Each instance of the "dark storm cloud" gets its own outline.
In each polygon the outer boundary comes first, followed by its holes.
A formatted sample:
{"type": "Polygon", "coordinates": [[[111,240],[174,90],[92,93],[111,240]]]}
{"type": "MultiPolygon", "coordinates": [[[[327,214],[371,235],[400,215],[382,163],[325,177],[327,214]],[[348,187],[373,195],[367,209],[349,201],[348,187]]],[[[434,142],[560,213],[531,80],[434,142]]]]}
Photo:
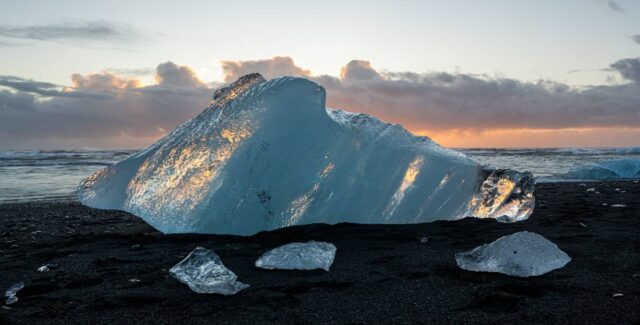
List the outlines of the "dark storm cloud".
{"type": "Polygon", "coordinates": [[[17,25],[4,25],[0,24],[0,37],[36,41],[45,41],[83,46],[90,46],[98,44],[129,44],[143,41],[146,37],[140,32],[133,27],[125,24],[119,24],[103,21],[96,21],[92,22],[75,22],[19,26],[17,25]]]}
{"type": "Polygon", "coordinates": [[[636,34],[638,35],[633,35],[631,36],[632,40],[638,44],[640,44],[640,34],[636,34]]]}
{"type": "Polygon", "coordinates": [[[629,59],[624,59],[617,61],[610,65],[610,68],[615,70],[619,72],[624,78],[633,82],[640,84],[640,58],[627,58],[629,59]]]}

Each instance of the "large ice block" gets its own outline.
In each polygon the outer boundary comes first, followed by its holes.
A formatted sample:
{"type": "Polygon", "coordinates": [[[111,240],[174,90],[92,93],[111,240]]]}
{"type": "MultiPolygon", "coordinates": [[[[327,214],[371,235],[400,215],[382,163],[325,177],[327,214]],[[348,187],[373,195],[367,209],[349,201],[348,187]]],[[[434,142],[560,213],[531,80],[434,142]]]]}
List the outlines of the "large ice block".
{"type": "Polygon", "coordinates": [[[260,231],[301,224],[350,222],[357,223],[415,223],[457,219],[469,216],[497,219],[508,222],[525,219],[531,214],[534,204],[532,174],[506,170],[493,170],[458,152],[443,148],[426,137],[415,136],[400,126],[384,123],[372,116],[325,108],[325,89],[306,78],[285,77],[266,81],[258,74],[251,74],[216,92],[209,107],[156,143],[124,160],[85,179],[79,186],[79,198],[83,204],[97,208],[124,210],[137,215],[164,233],[208,233],[249,235],[260,231]]]}
{"type": "Polygon", "coordinates": [[[538,276],[562,267],[571,261],[570,257],[553,243],[540,235],[526,231],[522,231],[511,235],[502,237],[491,243],[480,246],[466,252],[456,254],[456,261],[459,267],[466,270],[480,272],[496,272],[521,277],[538,276]]]}

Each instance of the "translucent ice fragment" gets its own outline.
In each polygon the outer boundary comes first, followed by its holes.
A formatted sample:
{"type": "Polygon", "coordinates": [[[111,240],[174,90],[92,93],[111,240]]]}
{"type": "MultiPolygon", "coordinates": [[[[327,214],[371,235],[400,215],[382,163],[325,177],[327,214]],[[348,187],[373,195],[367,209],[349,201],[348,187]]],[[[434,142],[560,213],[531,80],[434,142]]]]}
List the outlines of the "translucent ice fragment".
{"type": "Polygon", "coordinates": [[[50,270],[49,266],[50,265],[46,264],[42,266],[37,269],[38,272],[49,272],[50,270]]]}
{"type": "Polygon", "coordinates": [[[456,254],[456,261],[459,267],[468,271],[483,272],[496,272],[519,277],[538,276],[562,267],[571,261],[570,257],[553,243],[540,235],[526,231],[522,231],[511,235],[502,237],[491,243],[480,246],[466,252],[456,254]]]}
{"type": "Polygon", "coordinates": [[[336,248],[332,243],[310,241],[306,243],[292,243],[278,247],[265,253],[255,262],[255,266],[264,269],[308,270],[319,269],[323,269],[329,271],[335,257],[336,248]]]}
{"type": "Polygon", "coordinates": [[[24,288],[24,282],[19,282],[14,284],[6,290],[5,295],[6,299],[7,297],[6,303],[7,305],[12,304],[18,301],[17,292],[22,289],[24,288]]]}
{"type": "Polygon", "coordinates": [[[480,218],[494,218],[498,221],[507,223],[521,221],[527,219],[533,211],[535,204],[535,198],[533,194],[534,188],[534,179],[530,173],[522,173],[511,170],[497,169],[499,170],[486,170],[486,177],[480,186],[480,190],[472,199],[470,203],[470,211],[466,214],[480,218]]]}
{"type": "Polygon", "coordinates": [[[232,271],[225,267],[219,257],[215,252],[201,247],[197,247],[185,257],[182,261],[171,268],[170,274],[180,281],[186,284],[194,291],[198,293],[214,293],[226,295],[232,295],[250,286],[237,281],[237,277],[232,271]]]}

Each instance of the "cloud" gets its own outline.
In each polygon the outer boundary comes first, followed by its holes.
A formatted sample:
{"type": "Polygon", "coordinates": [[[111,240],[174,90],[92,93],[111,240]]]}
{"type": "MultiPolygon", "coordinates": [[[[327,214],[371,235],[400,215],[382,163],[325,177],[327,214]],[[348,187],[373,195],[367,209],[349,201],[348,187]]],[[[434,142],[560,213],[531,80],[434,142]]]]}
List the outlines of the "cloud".
{"type": "Polygon", "coordinates": [[[251,73],[259,73],[268,79],[287,75],[298,76],[309,76],[311,72],[295,65],[293,59],[289,57],[281,57],[277,56],[270,59],[246,61],[222,61],[221,63],[224,75],[224,82],[231,82],[244,75],[251,73]]]}
{"type": "Polygon", "coordinates": [[[172,62],[166,62],[159,65],[156,69],[156,79],[159,85],[170,85],[184,87],[204,87],[204,84],[197,77],[194,71],[187,66],[179,66],[172,62]]]}
{"type": "MultiPolygon", "coordinates": [[[[619,72],[632,83],[577,88],[551,81],[525,82],[509,78],[459,73],[432,72],[426,73],[378,71],[368,61],[352,60],[342,68],[339,77],[326,75],[312,76],[309,71],[296,65],[291,58],[277,57],[269,59],[250,61],[226,61],[225,80],[230,81],[244,73],[259,72],[271,77],[287,74],[305,76],[327,88],[327,106],[375,115],[385,121],[401,124],[415,132],[433,134],[462,134],[468,137],[490,133],[496,130],[554,130],[605,129],[617,128],[640,130],[640,58],[618,60],[608,68],[619,72]]],[[[144,86],[134,77],[128,77],[107,72],[86,75],[74,74],[70,87],[9,76],[0,77],[0,144],[58,138],[67,143],[103,143],[108,139],[121,139],[126,146],[133,139],[145,139],[150,142],[197,114],[209,103],[213,90],[209,84],[202,83],[190,67],[165,62],[156,67],[156,84],[144,86]]]]}
{"type": "Polygon", "coordinates": [[[110,73],[105,72],[101,73],[91,74],[87,75],[73,74],[71,78],[72,82],[74,88],[82,90],[86,89],[91,90],[106,91],[120,89],[137,88],[141,86],[141,82],[136,79],[131,79],[123,77],[119,77],[110,73]]]}
{"type": "Polygon", "coordinates": [[[74,22],[20,26],[16,25],[0,25],[0,37],[36,41],[44,41],[84,47],[90,47],[100,45],[132,44],[144,41],[148,38],[142,34],[142,33],[130,25],[113,23],[104,21],[95,21],[91,22],[74,22]]]}
{"type": "Polygon", "coordinates": [[[343,80],[357,81],[358,80],[370,80],[379,79],[380,77],[377,71],[373,69],[369,61],[357,60],[352,60],[346,65],[342,68],[340,74],[340,78],[343,80]]]}
{"type": "Polygon", "coordinates": [[[632,40],[638,44],[640,44],[640,34],[635,34],[637,35],[633,35],[631,36],[632,40]]]}
{"type": "Polygon", "coordinates": [[[117,75],[119,75],[134,76],[139,77],[151,75],[155,74],[156,70],[153,68],[131,68],[127,69],[119,68],[108,68],[103,71],[117,75]]]}
{"type": "Polygon", "coordinates": [[[60,97],[93,98],[104,98],[111,97],[106,94],[95,93],[90,91],[82,91],[82,90],[70,92],[71,91],[65,91],[65,87],[51,83],[36,81],[13,76],[0,76],[0,90],[4,87],[20,92],[29,93],[46,97],[60,97]]]}
{"type": "Polygon", "coordinates": [[[480,132],[491,129],[556,129],[590,127],[640,127],[640,87],[635,84],[593,87],[585,89],[574,89],[565,84],[546,81],[532,83],[506,78],[493,78],[463,74],[435,73],[420,74],[405,72],[401,73],[380,73],[380,78],[365,80],[356,80],[324,76],[315,79],[327,89],[328,105],[335,107],[376,115],[384,120],[401,124],[415,131],[461,129],[480,132]]]}
{"type": "Polygon", "coordinates": [[[39,139],[43,140],[60,139],[60,143],[82,139],[87,146],[93,143],[103,143],[105,138],[157,138],[176,127],[180,123],[198,114],[208,103],[213,90],[198,82],[191,69],[168,62],[158,66],[156,70],[158,85],[143,86],[137,79],[118,76],[105,72],[87,75],[73,74],[71,86],[65,87],[49,83],[8,76],[0,77],[0,143],[19,143],[39,139]]]}
{"type": "Polygon", "coordinates": [[[610,65],[610,68],[616,70],[626,79],[636,83],[640,85],[640,58],[627,58],[629,59],[624,59],[617,61],[610,65]]]}
{"type": "Polygon", "coordinates": [[[626,11],[615,1],[611,0],[609,0],[608,2],[607,0],[607,5],[611,10],[622,13],[626,11]]]}

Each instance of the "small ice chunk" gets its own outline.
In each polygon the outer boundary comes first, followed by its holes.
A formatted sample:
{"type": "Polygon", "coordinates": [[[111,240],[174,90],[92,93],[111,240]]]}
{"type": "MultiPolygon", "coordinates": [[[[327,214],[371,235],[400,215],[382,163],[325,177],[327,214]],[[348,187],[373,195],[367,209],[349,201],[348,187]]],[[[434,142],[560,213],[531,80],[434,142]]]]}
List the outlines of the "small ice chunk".
{"type": "Polygon", "coordinates": [[[612,204],[611,207],[616,208],[623,208],[627,206],[624,204],[612,204]]]}
{"type": "Polygon", "coordinates": [[[595,192],[596,190],[596,189],[592,187],[593,188],[589,188],[585,191],[588,192],[595,192]]]}
{"type": "Polygon", "coordinates": [[[226,295],[232,295],[250,286],[249,285],[239,282],[235,273],[225,267],[218,255],[212,251],[201,247],[197,247],[191,252],[180,262],[170,269],[170,274],[183,283],[187,284],[192,290],[198,293],[214,293],[226,295]]]}
{"type": "Polygon", "coordinates": [[[46,264],[42,266],[37,269],[38,272],[49,272],[50,270],[49,266],[50,265],[46,264]]]}
{"type": "Polygon", "coordinates": [[[491,243],[480,246],[466,252],[456,254],[456,261],[459,267],[468,271],[483,272],[496,272],[519,277],[538,276],[562,267],[571,261],[570,257],[553,243],[540,235],[526,231],[522,231],[511,235],[502,237],[491,243]]]}
{"type": "Polygon", "coordinates": [[[260,268],[267,269],[305,270],[322,269],[329,271],[335,257],[336,248],[332,243],[310,241],[306,243],[292,243],[276,248],[265,253],[255,262],[255,266],[260,268]]]}
{"type": "Polygon", "coordinates": [[[14,284],[6,290],[5,295],[6,299],[7,297],[6,304],[8,305],[12,304],[18,301],[17,292],[22,289],[24,288],[24,282],[19,282],[14,284]]]}
{"type": "Polygon", "coordinates": [[[429,238],[427,237],[421,237],[420,240],[421,243],[427,243],[429,240],[429,238]]]}
{"type": "Polygon", "coordinates": [[[141,280],[136,278],[135,278],[128,279],[128,282],[133,283],[140,283],[141,281],[141,280]]]}

